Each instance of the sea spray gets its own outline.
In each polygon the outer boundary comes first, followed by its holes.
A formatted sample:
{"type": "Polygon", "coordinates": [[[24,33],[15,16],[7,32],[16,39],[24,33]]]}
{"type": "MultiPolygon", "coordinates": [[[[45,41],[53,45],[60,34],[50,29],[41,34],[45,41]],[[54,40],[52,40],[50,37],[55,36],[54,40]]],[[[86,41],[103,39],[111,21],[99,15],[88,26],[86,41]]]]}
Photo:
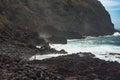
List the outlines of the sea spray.
{"type": "MultiPolygon", "coordinates": [[[[63,49],[68,52],[68,54],[83,52],[90,52],[94,54],[97,58],[103,59],[109,61],[116,61],[120,62],[120,55],[110,55],[109,53],[117,53],[119,54],[120,52],[120,37],[118,32],[116,33],[115,33],[112,35],[106,36],[92,37],[88,37],[84,39],[72,39],[68,40],[68,43],[66,44],[50,44],[51,47],[56,49],[59,50],[63,49]]],[[[47,58],[60,56],[58,55],[54,55],[53,53],[54,56],[49,55],[43,59],[47,58]]]]}

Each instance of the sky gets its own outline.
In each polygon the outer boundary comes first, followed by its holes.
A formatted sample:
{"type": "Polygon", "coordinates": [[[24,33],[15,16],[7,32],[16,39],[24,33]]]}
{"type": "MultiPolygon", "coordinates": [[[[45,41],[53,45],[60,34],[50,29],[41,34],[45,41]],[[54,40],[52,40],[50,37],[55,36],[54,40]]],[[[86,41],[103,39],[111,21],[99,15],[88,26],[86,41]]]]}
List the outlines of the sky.
{"type": "Polygon", "coordinates": [[[119,29],[120,31],[120,0],[99,0],[110,14],[111,16],[112,21],[114,25],[115,29],[119,29]]]}

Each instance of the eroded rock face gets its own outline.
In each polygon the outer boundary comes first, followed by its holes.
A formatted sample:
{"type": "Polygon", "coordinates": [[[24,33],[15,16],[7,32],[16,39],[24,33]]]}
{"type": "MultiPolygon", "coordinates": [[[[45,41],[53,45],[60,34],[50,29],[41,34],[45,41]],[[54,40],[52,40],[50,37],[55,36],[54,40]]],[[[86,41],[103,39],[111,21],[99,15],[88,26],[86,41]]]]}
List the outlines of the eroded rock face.
{"type": "Polygon", "coordinates": [[[42,30],[46,29],[45,25],[49,27],[50,31],[50,33],[47,29],[48,34],[52,35],[68,38],[82,38],[78,36],[85,35],[89,35],[96,36],[101,35],[112,34],[114,31],[114,26],[111,21],[109,13],[108,13],[99,1],[95,0],[0,0],[0,32],[2,31],[4,27],[9,26],[11,26],[13,30],[14,28],[17,29],[21,28],[23,29],[30,30],[34,31],[39,32],[42,30]],[[62,34],[62,33],[66,33],[67,34],[62,34]],[[47,25],[52,25],[50,26],[47,25]],[[70,35],[72,36],[69,36],[70,35]],[[77,36],[74,36],[75,35],[77,36]]]}

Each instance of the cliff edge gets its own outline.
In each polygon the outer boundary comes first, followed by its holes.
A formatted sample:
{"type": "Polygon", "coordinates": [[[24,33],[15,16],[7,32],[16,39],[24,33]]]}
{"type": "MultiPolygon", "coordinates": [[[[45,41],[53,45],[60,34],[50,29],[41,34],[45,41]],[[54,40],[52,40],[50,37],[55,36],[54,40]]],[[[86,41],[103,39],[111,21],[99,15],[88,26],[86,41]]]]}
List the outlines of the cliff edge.
{"type": "Polygon", "coordinates": [[[87,36],[95,36],[113,34],[114,32],[114,26],[111,21],[110,15],[109,14],[105,9],[103,5],[97,0],[0,0],[0,35],[3,35],[3,33],[12,36],[14,36],[16,31],[21,35],[23,35],[20,30],[30,31],[37,32],[38,36],[44,38],[50,38],[54,36],[57,37],[63,37],[68,39],[75,38],[82,38],[82,36],[80,35],[87,36]]]}

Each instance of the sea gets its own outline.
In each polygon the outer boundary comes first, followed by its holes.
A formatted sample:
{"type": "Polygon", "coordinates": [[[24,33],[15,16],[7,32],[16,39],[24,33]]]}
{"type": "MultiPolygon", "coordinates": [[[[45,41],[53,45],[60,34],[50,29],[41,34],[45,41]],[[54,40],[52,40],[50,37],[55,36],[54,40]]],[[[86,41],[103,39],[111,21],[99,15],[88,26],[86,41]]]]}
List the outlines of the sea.
{"type": "Polygon", "coordinates": [[[88,36],[84,39],[71,39],[67,40],[67,44],[50,44],[51,47],[56,49],[57,50],[61,50],[63,49],[69,53],[67,54],[56,54],[52,53],[54,54],[40,55],[36,55],[31,57],[30,60],[37,59],[41,60],[43,59],[55,57],[62,56],[62,55],[75,54],[81,52],[90,52],[96,56],[96,58],[97,58],[108,61],[114,61],[112,62],[116,61],[120,63],[120,33],[118,32],[116,32],[112,35],[101,36],[95,37],[88,36]]]}

